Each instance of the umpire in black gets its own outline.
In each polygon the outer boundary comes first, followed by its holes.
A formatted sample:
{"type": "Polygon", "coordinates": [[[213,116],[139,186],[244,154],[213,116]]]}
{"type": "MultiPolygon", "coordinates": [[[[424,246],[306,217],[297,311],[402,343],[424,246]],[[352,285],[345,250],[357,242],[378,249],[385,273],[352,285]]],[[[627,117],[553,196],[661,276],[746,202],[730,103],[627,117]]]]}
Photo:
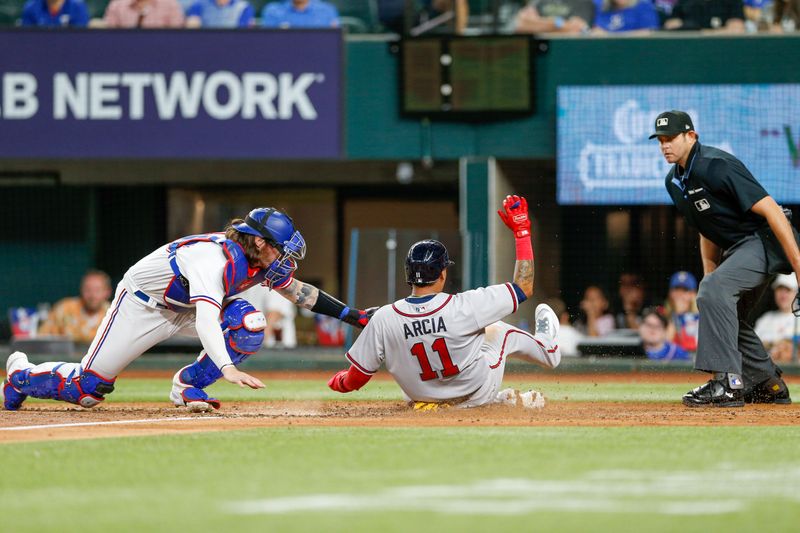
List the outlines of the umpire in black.
{"type": "Polygon", "coordinates": [[[661,151],[667,162],[674,165],[665,179],[666,187],[676,207],[700,234],[700,248],[704,272],[697,298],[700,317],[695,369],[712,373],[711,381],[683,395],[683,403],[688,406],[740,407],[749,402],[789,404],[791,400],[780,370],[770,358],[751,325],[744,320],[745,312],[738,311],[740,296],[768,282],[776,273],[795,273],[800,281],[800,252],[798,248],[798,235],[782,209],[736,157],[715,147],[701,145],[691,119],[686,112],[671,110],[658,115],[651,139],[658,138],[661,151]]]}

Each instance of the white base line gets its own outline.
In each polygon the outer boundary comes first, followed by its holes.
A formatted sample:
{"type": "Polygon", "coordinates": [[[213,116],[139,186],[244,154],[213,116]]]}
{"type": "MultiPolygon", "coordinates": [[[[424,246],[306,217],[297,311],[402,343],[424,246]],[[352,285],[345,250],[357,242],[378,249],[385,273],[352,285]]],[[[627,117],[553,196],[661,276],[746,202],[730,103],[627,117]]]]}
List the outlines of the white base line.
{"type": "Polygon", "coordinates": [[[17,431],[43,429],[89,426],[114,425],[149,423],[176,421],[182,421],[215,420],[222,417],[174,417],[172,418],[146,419],[134,420],[126,420],[108,421],[94,422],[72,423],[39,425],[8,427],[0,427],[0,431],[17,431]]]}

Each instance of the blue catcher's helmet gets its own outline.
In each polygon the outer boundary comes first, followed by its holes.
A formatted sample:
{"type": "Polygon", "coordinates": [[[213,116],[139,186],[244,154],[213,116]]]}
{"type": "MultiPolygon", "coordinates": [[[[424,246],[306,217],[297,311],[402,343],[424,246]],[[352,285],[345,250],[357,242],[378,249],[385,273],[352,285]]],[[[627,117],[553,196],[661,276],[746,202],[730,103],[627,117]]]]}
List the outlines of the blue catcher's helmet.
{"type": "Polygon", "coordinates": [[[304,258],[306,251],[306,244],[300,232],[295,229],[292,219],[284,213],[271,207],[253,209],[246,217],[243,223],[232,225],[239,232],[261,237],[272,246],[277,249],[280,255],[272,264],[268,265],[265,284],[269,286],[279,285],[289,279],[291,275],[297,267],[297,261],[304,258]]]}
{"type": "Polygon", "coordinates": [[[264,330],[267,325],[265,315],[244,299],[236,298],[227,303],[222,312],[222,327],[230,355],[234,358],[234,354],[231,350],[236,353],[249,355],[259,351],[264,339],[264,330]]]}
{"type": "Polygon", "coordinates": [[[433,284],[439,277],[443,270],[455,264],[449,259],[447,250],[441,242],[434,240],[423,240],[412,245],[408,252],[405,264],[406,280],[409,285],[417,285],[421,286],[433,284]]]}

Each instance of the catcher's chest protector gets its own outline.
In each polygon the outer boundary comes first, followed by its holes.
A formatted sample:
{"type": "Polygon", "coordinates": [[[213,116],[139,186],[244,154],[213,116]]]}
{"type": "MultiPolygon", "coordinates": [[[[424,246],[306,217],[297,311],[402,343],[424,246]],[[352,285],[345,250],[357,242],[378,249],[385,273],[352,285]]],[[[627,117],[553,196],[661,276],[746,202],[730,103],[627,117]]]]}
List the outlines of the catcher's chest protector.
{"type": "Polygon", "coordinates": [[[174,311],[181,312],[191,309],[189,282],[181,273],[177,263],[176,253],[179,248],[202,242],[212,242],[221,246],[227,260],[223,274],[224,278],[225,296],[230,297],[266,280],[267,269],[250,269],[244,250],[238,243],[227,239],[220,233],[210,233],[185,237],[177,240],[168,245],[169,261],[174,274],[164,293],[164,300],[167,307],[174,311]]]}

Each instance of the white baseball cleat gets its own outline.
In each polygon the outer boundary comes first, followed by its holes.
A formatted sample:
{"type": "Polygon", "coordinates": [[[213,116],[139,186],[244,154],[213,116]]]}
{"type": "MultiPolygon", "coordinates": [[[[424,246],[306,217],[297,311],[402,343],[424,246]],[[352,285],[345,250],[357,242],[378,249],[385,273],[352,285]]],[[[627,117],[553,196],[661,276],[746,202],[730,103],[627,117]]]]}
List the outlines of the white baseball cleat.
{"type": "Polygon", "coordinates": [[[497,403],[501,403],[505,405],[516,406],[518,399],[519,391],[515,389],[508,388],[498,392],[496,397],[497,403]]]}
{"type": "Polygon", "coordinates": [[[186,403],[187,411],[191,413],[201,413],[213,411],[213,407],[209,403],[200,401],[194,401],[186,403]]]}
{"type": "Polygon", "coordinates": [[[545,405],[545,401],[544,397],[540,392],[532,390],[522,393],[518,390],[510,388],[497,392],[497,402],[508,406],[517,407],[528,409],[542,409],[545,405]]]}
{"type": "Polygon", "coordinates": [[[535,333],[544,335],[553,340],[557,338],[560,326],[558,318],[552,308],[546,304],[539,304],[536,309],[535,314],[535,333]]]}
{"type": "Polygon", "coordinates": [[[542,409],[545,405],[545,398],[540,392],[532,390],[527,391],[527,392],[519,394],[520,399],[522,407],[528,409],[542,409]]]}
{"type": "Polygon", "coordinates": [[[3,381],[0,387],[0,394],[2,401],[3,408],[10,411],[15,411],[19,409],[27,397],[20,389],[13,385],[11,376],[15,373],[32,367],[25,354],[18,351],[11,354],[8,358],[6,364],[6,377],[3,381]]]}
{"type": "Polygon", "coordinates": [[[26,354],[20,351],[16,351],[9,356],[6,363],[6,375],[9,376],[14,372],[32,366],[28,360],[26,354]]]}

